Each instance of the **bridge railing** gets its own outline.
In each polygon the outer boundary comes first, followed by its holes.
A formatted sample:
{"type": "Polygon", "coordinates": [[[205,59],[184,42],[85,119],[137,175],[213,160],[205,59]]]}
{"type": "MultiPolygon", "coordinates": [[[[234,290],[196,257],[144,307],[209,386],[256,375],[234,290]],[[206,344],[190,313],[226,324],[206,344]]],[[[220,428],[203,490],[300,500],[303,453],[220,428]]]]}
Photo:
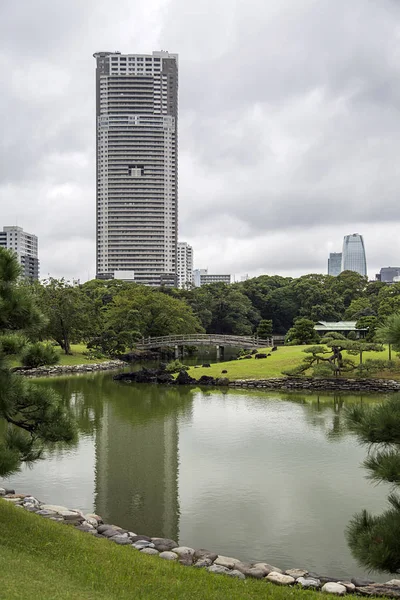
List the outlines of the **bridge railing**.
{"type": "Polygon", "coordinates": [[[261,347],[273,346],[273,338],[265,339],[258,338],[257,336],[242,336],[215,334],[182,334],[176,335],[152,337],[143,338],[137,343],[137,347],[153,347],[179,345],[195,345],[200,344],[204,345],[208,343],[212,345],[248,346],[261,347]]]}

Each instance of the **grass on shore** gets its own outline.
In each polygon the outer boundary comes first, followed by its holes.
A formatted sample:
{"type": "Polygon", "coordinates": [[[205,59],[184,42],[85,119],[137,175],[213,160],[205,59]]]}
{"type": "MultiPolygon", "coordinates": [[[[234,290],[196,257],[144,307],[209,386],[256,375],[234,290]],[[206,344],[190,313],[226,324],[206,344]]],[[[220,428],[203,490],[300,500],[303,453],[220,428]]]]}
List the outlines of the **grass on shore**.
{"type": "MultiPolygon", "coordinates": [[[[28,597],[37,600],[129,600],[133,598],[143,599],[186,600],[243,600],[260,599],[283,600],[289,598],[316,600],[321,598],[320,594],[295,588],[283,588],[262,581],[248,579],[241,581],[168,562],[157,557],[145,556],[130,547],[121,547],[107,540],[96,539],[71,527],[49,521],[0,500],[0,568],[1,576],[0,597],[9,600],[21,600],[28,597]]],[[[330,594],[323,598],[334,598],[330,594]]]]}
{"type": "MultiPolygon", "coordinates": [[[[266,359],[254,359],[254,355],[251,359],[243,359],[211,364],[209,368],[201,368],[190,367],[189,374],[197,379],[204,375],[208,375],[214,377],[226,377],[231,380],[244,379],[264,379],[276,377],[283,377],[282,371],[294,368],[302,362],[306,355],[303,351],[307,346],[302,346],[279,346],[276,352],[271,352],[267,349],[260,349],[260,352],[266,353],[270,352],[272,354],[266,359]],[[221,373],[224,369],[228,372],[225,374],[221,373]]],[[[364,362],[367,358],[388,360],[388,350],[386,347],[383,352],[366,352],[363,356],[364,362]]],[[[387,372],[378,374],[381,377],[399,379],[400,374],[387,372]]],[[[358,364],[359,356],[348,356],[358,364]]]]}
{"type": "MultiPolygon", "coordinates": [[[[98,359],[94,358],[88,359],[84,353],[88,352],[85,344],[72,344],[71,347],[72,355],[66,355],[62,349],[58,345],[55,348],[61,358],[57,364],[63,366],[72,366],[84,364],[90,364],[101,363],[110,359],[106,358],[102,358],[98,359]]],[[[9,357],[11,358],[10,362],[12,367],[21,366],[21,360],[17,357],[9,357]]]]}

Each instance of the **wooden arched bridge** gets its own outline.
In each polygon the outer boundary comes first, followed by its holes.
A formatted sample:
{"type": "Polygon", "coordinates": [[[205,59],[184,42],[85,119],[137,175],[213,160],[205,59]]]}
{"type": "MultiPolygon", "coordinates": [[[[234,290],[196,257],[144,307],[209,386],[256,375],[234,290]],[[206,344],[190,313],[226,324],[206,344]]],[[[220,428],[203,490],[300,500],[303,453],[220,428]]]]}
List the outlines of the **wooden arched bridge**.
{"type": "Polygon", "coordinates": [[[169,347],[175,347],[175,356],[179,357],[179,348],[185,346],[216,346],[217,350],[217,357],[223,353],[224,348],[228,346],[242,348],[265,348],[274,346],[274,338],[261,339],[256,336],[245,336],[212,334],[187,334],[185,335],[175,335],[143,338],[137,342],[136,347],[143,350],[150,349],[157,349],[169,347]]]}

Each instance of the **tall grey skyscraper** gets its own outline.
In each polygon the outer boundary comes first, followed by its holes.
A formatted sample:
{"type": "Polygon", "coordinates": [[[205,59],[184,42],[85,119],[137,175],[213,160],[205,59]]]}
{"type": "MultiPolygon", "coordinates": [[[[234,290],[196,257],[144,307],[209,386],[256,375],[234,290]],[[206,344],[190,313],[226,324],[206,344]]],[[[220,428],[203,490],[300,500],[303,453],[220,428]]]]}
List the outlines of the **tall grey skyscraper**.
{"type": "Polygon", "coordinates": [[[344,236],[342,256],[342,271],[354,271],[364,276],[367,276],[367,268],[364,241],[362,235],[355,233],[355,234],[344,236]]]}
{"type": "Polygon", "coordinates": [[[149,285],[176,285],[177,273],[177,228],[178,206],[177,174],[178,162],[178,55],[162,51],[150,55],[122,54],[118,52],[98,52],[94,54],[97,63],[96,74],[96,120],[97,178],[96,207],[97,218],[96,251],[96,276],[102,279],[119,278],[149,285]]]}
{"type": "Polygon", "coordinates": [[[341,271],[342,257],[342,253],[330,253],[328,260],[328,275],[335,276],[339,275],[341,271]]]}
{"type": "Polygon", "coordinates": [[[22,268],[22,275],[30,279],[38,280],[39,276],[38,242],[37,236],[24,231],[22,227],[16,226],[5,226],[0,234],[0,247],[11,249],[16,253],[19,262],[22,268]]]}

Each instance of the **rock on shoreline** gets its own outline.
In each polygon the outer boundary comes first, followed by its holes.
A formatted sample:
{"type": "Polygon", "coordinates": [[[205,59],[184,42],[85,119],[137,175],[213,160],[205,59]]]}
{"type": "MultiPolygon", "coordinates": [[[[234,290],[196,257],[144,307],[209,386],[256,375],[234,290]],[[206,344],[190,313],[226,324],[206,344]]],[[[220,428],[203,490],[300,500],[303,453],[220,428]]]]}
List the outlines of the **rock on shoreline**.
{"type": "Polygon", "coordinates": [[[23,376],[28,377],[51,376],[58,376],[66,374],[87,373],[99,371],[110,370],[126,367],[126,363],[120,360],[111,360],[100,363],[96,363],[75,365],[63,365],[45,366],[33,369],[19,368],[14,369],[13,371],[23,376]]]}

